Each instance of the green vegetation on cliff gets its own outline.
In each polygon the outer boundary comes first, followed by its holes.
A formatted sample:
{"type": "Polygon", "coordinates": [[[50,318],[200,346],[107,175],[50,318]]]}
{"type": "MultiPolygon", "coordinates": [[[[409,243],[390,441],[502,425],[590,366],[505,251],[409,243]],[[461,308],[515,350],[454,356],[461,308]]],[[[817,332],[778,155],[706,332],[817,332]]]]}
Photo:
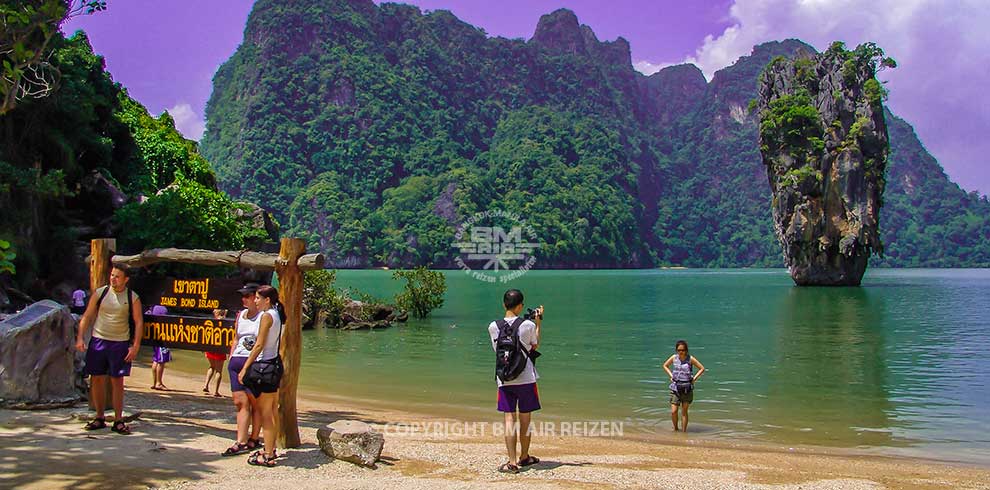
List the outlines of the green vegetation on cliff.
{"type": "MultiPolygon", "coordinates": [[[[774,58],[813,48],[795,40],[763,44],[707,82],[696,67],[681,64],[645,78],[631,68],[628,43],[622,39],[602,43],[566,9],[543,16],[531,40],[492,38],[443,10],[424,14],[416,7],[363,0],[295,1],[258,0],[250,16],[241,47],[216,73],[202,150],[216,167],[222,189],[269,206],[294,236],[303,236],[335,266],[452,265],[454,232],[475,212],[493,209],[515,210],[534,227],[541,242],[537,267],[618,267],[664,265],[713,266],[779,266],[782,262],[769,215],[770,196],[757,145],[758,121],[744,109],[756,93],[756,78],[774,58]]],[[[908,204],[894,195],[905,187],[889,186],[885,216],[897,216],[921,230],[960,218],[963,214],[924,215],[900,208],[908,204]]],[[[918,233],[890,237],[882,220],[885,242],[899,252],[881,262],[887,265],[929,264],[932,255],[919,255],[918,233]]],[[[897,146],[917,144],[912,135],[893,135],[888,180],[912,171],[897,146]]],[[[985,265],[989,244],[965,255],[937,259],[943,265],[985,265]]],[[[883,86],[863,87],[871,102],[883,103],[883,86]]],[[[952,188],[937,200],[963,201],[970,198],[952,188]]],[[[805,63],[800,79],[812,84],[817,76],[805,63]]],[[[938,185],[954,186],[942,175],[932,174],[938,185]]],[[[972,236],[983,236],[980,224],[972,236]]]]}
{"type": "Polygon", "coordinates": [[[170,115],[152,116],[106,73],[102,58],[94,54],[84,33],[66,39],[58,33],[49,43],[52,65],[60,71],[60,87],[46,97],[21,101],[0,119],[0,202],[3,211],[0,223],[0,239],[12,242],[17,254],[18,283],[39,292],[65,279],[78,280],[87,271],[77,250],[84,246],[86,239],[98,236],[118,236],[120,252],[136,251],[149,246],[222,247],[240,248],[246,239],[259,233],[230,215],[236,204],[216,188],[216,178],[207,161],[199,154],[196,143],[185,139],[176,131],[170,115]],[[130,196],[149,196],[144,204],[132,203],[121,207],[130,196]]]}

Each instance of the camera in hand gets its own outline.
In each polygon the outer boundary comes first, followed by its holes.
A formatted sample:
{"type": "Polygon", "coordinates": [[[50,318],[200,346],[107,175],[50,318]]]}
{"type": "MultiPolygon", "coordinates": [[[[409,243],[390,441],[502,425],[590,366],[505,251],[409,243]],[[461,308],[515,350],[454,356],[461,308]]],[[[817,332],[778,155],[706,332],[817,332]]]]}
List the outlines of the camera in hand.
{"type": "Polygon", "coordinates": [[[523,316],[525,320],[533,321],[538,318],[542,320],[543,315],[538,313],[537,309],[527,308],[526,312],[523,316]]]}

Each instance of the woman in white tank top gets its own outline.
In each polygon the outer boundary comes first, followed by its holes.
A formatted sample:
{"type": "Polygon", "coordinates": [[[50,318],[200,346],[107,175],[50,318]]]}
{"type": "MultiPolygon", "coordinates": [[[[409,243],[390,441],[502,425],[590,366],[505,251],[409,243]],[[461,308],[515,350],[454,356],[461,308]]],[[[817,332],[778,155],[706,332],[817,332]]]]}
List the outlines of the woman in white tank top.
{"type": "Polygon", "coordinates": [[[281,377],[272,383],[266,384],[257,383],[247,377],[253,363],[270,362],[279,357],[279,353],[284,311],[278,300],[278,292],[275,288],[266,285],[258,288],[255,297],[255,304],[259,312],[259,325],[257,339],[238,375],[238,380],[257,395],[257,409],[261,412],[261,422],[264,429],[264,437],[267,442],[263,451],[255,451],[248,460],[249,464],[268,467],[275,466],[274,442],[276,438],[274,431],[274,413],[281,377]]]}
{"type": "Polygon", "coordinates": [[[256,290],[261,286],[255,283],[249,283],[237,291],[241,294],[243,310],[237,315],[235,326],[236,334],[229,353],[228,371],[233,401],[237,411],[236,418],[237,422],[236,441],[220,455],[225,456],[232,456],[257,449],[261,446],[260,433],[262,425],[261,412],[257,407],[257,400],[249,390],[240,383],[238,376],[254,345],[259,331],[261,315],[255,303],[256,290]]]}

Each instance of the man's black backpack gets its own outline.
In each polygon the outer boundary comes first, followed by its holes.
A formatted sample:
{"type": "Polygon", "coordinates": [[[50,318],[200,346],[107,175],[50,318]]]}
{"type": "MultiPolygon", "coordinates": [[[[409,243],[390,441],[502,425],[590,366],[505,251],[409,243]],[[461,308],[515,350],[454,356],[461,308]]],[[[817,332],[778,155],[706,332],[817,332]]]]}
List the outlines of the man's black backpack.
{"type": "Polygon", "coordinates": [[[494,342],[496,355],[495,375],[500,381],[507,382],[517,378],[525,369],[529,353],[521,344],[518,330],[525,319],[518,316],[511,325],[503,319],[495,320],[498,328],[498,335],[494,342]]]}
{"type": "MultiPolygon", "coordinates": [[[[127,298],[126,302],[127,308],[127,313],[129,328],[129,341],[133,341],[136,327],[133,317],[131,304],[133,299],[133,293],[130,288],[126,288],[127,294],[127,298]]],[[[107,285],[98,299],[96,307],[98,316],[100,306],[110,290],[112,286],[107,285]]]]}

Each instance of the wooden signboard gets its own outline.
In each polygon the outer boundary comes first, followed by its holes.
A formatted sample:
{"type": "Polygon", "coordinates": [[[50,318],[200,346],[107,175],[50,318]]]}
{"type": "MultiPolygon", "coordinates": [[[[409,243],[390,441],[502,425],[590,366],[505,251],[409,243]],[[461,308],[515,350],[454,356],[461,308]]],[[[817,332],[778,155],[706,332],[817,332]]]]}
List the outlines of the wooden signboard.
{"type": "Polygon", "coordinates": [[[161,296],[159,304],[168,308],[213,310],[221,307],[221,302],[215,290],[211,294],[209,277],[204,279],[171,279],[166,282],[166,287],[161,296]]]}
{"type": "Polygon", "coordinates": [[[154,315],[144,314],[144,330],[142,345],[167,347],[173,349],[181,349],[221,353],[228,353],[236,335],[234,320],[226,319],[219,320],[209,317],[196,317],[169,315],[154,315]]]}

